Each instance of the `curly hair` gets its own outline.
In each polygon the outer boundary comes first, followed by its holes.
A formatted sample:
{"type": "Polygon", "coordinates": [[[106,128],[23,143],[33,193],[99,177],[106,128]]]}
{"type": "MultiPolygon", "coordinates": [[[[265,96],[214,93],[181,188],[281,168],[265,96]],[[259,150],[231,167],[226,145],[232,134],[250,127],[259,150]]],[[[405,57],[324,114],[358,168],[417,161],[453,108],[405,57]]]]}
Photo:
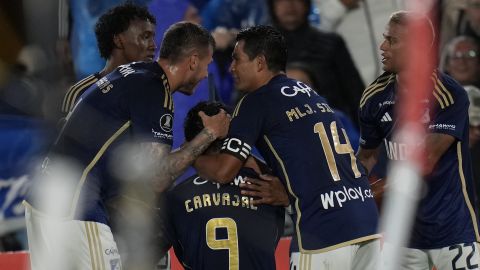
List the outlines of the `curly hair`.
{"type": "Polygon", "coordinates": [[[114,44],[114,36],[123,32],[129,28],[131,22],[137,19],[147,21],[153,24],[156,24],[156,18],[150,13],[146,7],[136,5],[128,1],[127,3],[111,8],[99,18],[95,26],[95,33],[100,54],[102,58],[107,59],[110,57],[115,45],[114,44]]]}

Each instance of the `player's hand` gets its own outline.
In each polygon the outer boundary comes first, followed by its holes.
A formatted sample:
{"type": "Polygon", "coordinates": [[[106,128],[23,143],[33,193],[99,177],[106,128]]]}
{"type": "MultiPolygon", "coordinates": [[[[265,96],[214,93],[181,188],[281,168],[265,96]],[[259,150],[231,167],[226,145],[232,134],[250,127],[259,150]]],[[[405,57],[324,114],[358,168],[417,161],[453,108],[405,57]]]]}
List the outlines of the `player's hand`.
{"type": "Polygon", "coordinates": [[[203,111],[201,111],[197,114],[201,117],[205,130],[206,129],[213,135],[215,139],[220,139],[225,138],[228,132],[231,117],[225,110],[221,109],[219,113],[215,115],[211,116],[206,115],[203,111]]]}
{"type": "Polygon", "coordinates": [[[253,205],[267,204],[277,206],[288,206],[290,202],[287,194],[283,185],[280,180],[276,177],[271,175],[264,174],[259,176],[262,180],[258,179],[246,178],[246,182],[240,184],[241,192],[242,196],[243,195],[259,198],[252,201],[253,205]]]}

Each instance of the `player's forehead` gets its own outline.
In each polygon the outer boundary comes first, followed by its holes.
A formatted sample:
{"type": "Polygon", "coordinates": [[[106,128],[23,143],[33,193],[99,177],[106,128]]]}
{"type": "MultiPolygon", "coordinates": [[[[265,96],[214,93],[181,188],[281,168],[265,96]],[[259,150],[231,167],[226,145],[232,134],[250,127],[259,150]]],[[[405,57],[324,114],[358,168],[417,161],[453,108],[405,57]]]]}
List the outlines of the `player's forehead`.
{"type": "Polygon", "coordinates": [[[407,27],[396,23],[391,22],[386,25],[385,30],[383,34],[384,37],[395,38],[400,39],[398,38],[403,38],[404,34],[405,36],[407,32],[407,27]]]}
{"type": "Polygon", "coordinates": [[[143,32],[150,32],[154,33],[155,31],[155,24],[154,24],[148,20],[136,18],[132,20],[131,20],[128,27],[126,31],[143,32]]]}
{"type": "Polygon", "coordinates": [[[232,58],[236,59],[246,57],[248,57],[245,52],[244,50],[245,42],[244,40],[241,40],[236,42],[234,49],[232,53],[232,58]]]}

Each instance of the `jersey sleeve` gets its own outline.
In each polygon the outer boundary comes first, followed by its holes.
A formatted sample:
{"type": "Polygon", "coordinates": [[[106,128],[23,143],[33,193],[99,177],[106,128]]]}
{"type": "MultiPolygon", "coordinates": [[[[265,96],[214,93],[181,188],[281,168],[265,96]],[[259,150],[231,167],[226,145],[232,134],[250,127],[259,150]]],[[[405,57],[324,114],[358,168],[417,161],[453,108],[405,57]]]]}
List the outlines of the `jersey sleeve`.
{"type": "Polygon", "coordinates": [[[462,140],[464,137],[464,133],[468,124],[468,112],[469,102],[466,93],[461,92],[457,94],[454,99],[454,103],[449,106],[443,108],[439,108],[433,119],[432,119],[428,128],[428,133],[439,133],[446,134],[452,136],[458,140],[462,140]]]}
{"type": "Polygon", "coordinates": [[[375,118],[375,114],[369,110],[369,102],[362,107],[360,107],[359,112],[360,133],[360,137],[359,142],[361,147],[367,149],[371,149],[376,148],[380,144],[383,139],[383,136],[378,128],[378,124],[375,118]]]}
{"type": "Polygon", "coordinates": [[[173,100],[170,93],[164,88],[162,83],[154,78],[144,77],[140,78],[132,78],[134,83],[128,96],[128,100],[130,115],[132,121],[133,135],[136,140],[151,142],[158,142],[169,145],[173,145],[173,100]]]}
{"type": "Polygon", "coordinates": [[[253,147],[261,134],[264,124],[266,111],[265,108],[265,102],[262,102],[262,95],[256,95],[253,93],[247,95],[239,101],[234,111],[232,120],[230,124],[229,133],[222,146],[221,152],[232,155],[239,159],[243,162],[247,159],[251,152],[253,147]]]}

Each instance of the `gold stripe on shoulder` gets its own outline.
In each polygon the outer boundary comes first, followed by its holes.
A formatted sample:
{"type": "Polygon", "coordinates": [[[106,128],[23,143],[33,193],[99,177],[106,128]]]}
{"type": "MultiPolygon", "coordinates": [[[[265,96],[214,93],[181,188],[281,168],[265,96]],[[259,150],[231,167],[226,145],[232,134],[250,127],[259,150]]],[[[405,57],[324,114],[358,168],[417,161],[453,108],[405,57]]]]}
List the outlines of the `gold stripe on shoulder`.
{"type": "Polygon", "coordinates": [[[360,103],[360,108],[364,106],[369,98],[370,98],[377,93],[384,90],[395,78],[395,74],[391,73],[389,73],[387,79],[383,78],[382,79],[379,83],[375,83],[368,87],[364,92],[361,98],[360,103]]]}
{"type": "Polygon", "coordinates": [[[97,81],[98,81],[98,79],[92,75],[91,75],[89,79],[87,80],[85,79],[76,84],[69,89],[64,99],[63,106],[63,111],[65,112],[69,112],[73,107],[76,101],[78,94],[84,89],[89,87],[97,81]]]}
{"type": "Polygon", "coordinates": [[[235,108],[233,113],[232,118],[237,116],[241,105],[243,101],[246,97],[248,94],[244,96],[243,96],[237,104],[235,108]]]}
{"type": "Polygon", "coordinates": [[[82,187],[88,175],[98,161],[103,155],[108,148],[125,130],[130,127],[132,121],[127,121],[124,125],[117,130],[102,146],[94,157],[83,171],[80,179],[77,185],[72,203],[70,210],[70,218],[73,219],[79,199],[82,187]]]}
{"type": "Polygon", "coordinates": [[[445,107],[445,106],[442,99],[441,99],[435,91],[433,91],[433,94],[435,98],[436,98],[440,105],[441,109],[444,109],[445,107]]]}
{"type": "Polygon", "coordinates": [[[477,220],[474,208],[472,206],[467,190],[465,178],[463,170],[462,148],[461,141],[457,142],[457,153],[458,169],[462,187],[462,191],[466,205],[470,214],[471,219],[473,228],[474,228],[475,236],[477,242],[480,242],[480,238],[477,220]]]}
{"type": "Polygon", "coordinates": [[[163,89],[165,90],[164,105],[163,103],[164,108],[171,110],[172,110],[173,105],[173,101],[172,96],[169,90],[165,88],[163,89]]]}
{"type": "Polygon", "coordinates": [[[436,79],[437,83],[440,87],[440,88],[447,96],[450,104],[454,104],[454,100],[449,90],[447,89],[446,88],[442,81],[439,79],[437,74],[435,71],[434,75],[436,79]]]}
{"type": "Polygon", "coordinates": [[[70,99],[73,92],[76,89],[85,83],[85,81],[91,80],[94,75],[92,74],[77,82],[68,89],[67,94],[66,92],[63,102],[63,107],[62,105],[63,109],[66,105],[67,100],[69,100],[70,99]]]}

